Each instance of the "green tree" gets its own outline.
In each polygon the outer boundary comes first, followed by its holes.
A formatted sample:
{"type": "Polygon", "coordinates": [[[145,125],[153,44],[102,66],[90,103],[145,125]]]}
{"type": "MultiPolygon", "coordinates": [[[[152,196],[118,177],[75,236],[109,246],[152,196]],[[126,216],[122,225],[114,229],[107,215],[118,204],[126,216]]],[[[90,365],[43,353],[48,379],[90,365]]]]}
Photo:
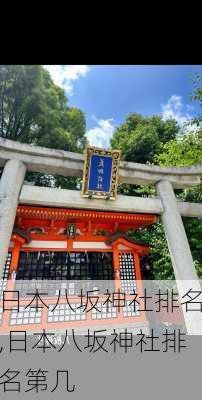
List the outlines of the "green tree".
{"type": "Polygon", "coordinates": [[[36,120],[44,105],[43,96],[43,92],[41,95],[39,89],[41,85],[42,77],[40,66],[30,66],[28,67],[24,66],[0,65],[0,118],[1,122],[0,127],[0,135],[5,138],[16,140],[24,139],[30,141],[29,136],[31,128],[34,127],[36,120]]]}
{"type": "MultiPolygon", "coordinates": [[[[0,65],[0,136],[4,138],[10,139],[41,146],[69,151],[82,151],[86,142],[85,133],[86,126],[84,113],[79,109],[68,106],[68,100],[63,89],[54,84],[48,71],[39,65],[0,65]]],[[[67,178],[36,173],[27,173],[26,179],[42,186],[58,186],[67,188],[77,187],[77,178],[67,178]]]]}
{"type": "MultiPolygon", "coordinates": [[[[161,116],[155,115],[146,117],[137,113],[131,113],[126,118],[125,122],[116,129],[111,140],[111,144],[112,148],[122,149],[122,160],[131,161],[141,163],[154,163],[155,161],[154,156],[160,153],[161,149],[161,145],[175,138],[179,132],[179,127],[176,121],[172,119],[164,121],[161,116]]],[[[153,196],[155,192],[154,188],[147,186],[142,187],[134,185],[121,184],[118,189],[120,193],[128,195],[144,196],[146,195],[153,196]]]]}
{"type": "Polygon", "coordinates": [[[66,150],[77,151],[82,149],[85,143],[85,118],[83,112],[76,108],[68,107],[68,100],[63,89],[54,84],[50,76],[49,72],[39,65],[0,65],[0,136],[10,139],[28,143],[66,150]]]}
{"type": "Polygon", "coordinates": [[[127,161],[132,161],[141,163],[152,162],[154,161],[154,155],[158,154],[161,150],[161,145],[175,138],[179,131],[179,127],[176,121],[172,119],[165,121],[158,115],[149,117],[145,117],[140,114],[132,113],[127,117],[125,122],[116,129],[111,140],[112,148],[122,149],[122,158],[127,161]]]}
{"type": "Polygon", "coordinates": [[[161,147],[162,152],[154,157],[155,162],[163,166],[190,166],[200,164],[202,163],[202,130],[194,133],[189,133],[183,136],[177,140],[172,140],[167,143],[161,147]]]}

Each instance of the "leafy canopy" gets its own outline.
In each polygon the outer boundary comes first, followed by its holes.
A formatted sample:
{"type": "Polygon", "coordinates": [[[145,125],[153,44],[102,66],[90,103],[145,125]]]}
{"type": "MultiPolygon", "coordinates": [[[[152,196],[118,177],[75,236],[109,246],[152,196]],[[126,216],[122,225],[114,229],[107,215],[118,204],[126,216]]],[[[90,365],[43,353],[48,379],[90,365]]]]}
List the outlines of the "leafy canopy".
{"type": "Polygon", "coordinates": [[[172,119],[164,121],[161,116],[155,115],[156,116],[146,117],[136,113],[132,113],[126,118],[125,122],[116,129],[111,140],[111,144],[112,148],[122,149],[122,158],[127,161],[132,161],[141,163],[152,162],[155,155],[161,151],[161,145],[175,138],[179,131],[179,127],[176,121],[172,119]]]}
{"type": "Polygon", "coordinates": [[[195,133],[189,133],[185,135],[177,140],[172,140],[162,146],[162,152],[154,157],[154,160],[159,164],[163,166],[190,166],[200,164],[202,163],[202,131],[199,131],[195,133]]]}
{"type": "MultiPolygon", "coordinates": [[[[68,100],[63,89],[54,84],[48,71],[39,65],[0,65],[0,136],[4,138],[41,146],[69,151],[82,151],[86,142],[85,133],[86,124],[84,114],[80,109],[68,106],[68,100]]],[[[78,182],[77,178],[67,178],[36,173],[27,173],[26,179],[40,186],[55,186],[67,188],[75,188],[78,182]]]]}
{"type": "Polygon", "coordinates": [[[63,89],[54,84],[48,72],[41,65],[0,65],[0,136],[5,138],[48,147],[74,151],[82,150],[85,143],[85,118],[83,112],[76,108],[68,107],[68,100],[63,89]]]}

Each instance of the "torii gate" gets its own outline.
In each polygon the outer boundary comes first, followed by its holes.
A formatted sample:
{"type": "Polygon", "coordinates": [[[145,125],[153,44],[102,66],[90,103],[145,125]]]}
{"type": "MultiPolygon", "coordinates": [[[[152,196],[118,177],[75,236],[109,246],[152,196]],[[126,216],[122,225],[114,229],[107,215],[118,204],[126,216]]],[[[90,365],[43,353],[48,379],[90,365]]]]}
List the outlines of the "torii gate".
{"type": "MultiPolygon", "coordinates": [[[[182,297],[190,288],[200,291],[200,284],[195,269],[190,249],[184,228],[181,216],[194,217],[202,217],[202,204],[189,203],[177,201],[174,192],[174,188],[185,188],[200,184],[202,175],[202,165],[184,168],[164,168],[157,166],[126,162],[120,162],[120,182],[130,184],[155,185],[157,193],[157,198],[143,198],[119,195],[116,201],[94,200],[83,199],[78,191],[23,185],[26,171],[30,171],[68,176],[82,177],[83,171],[84,155],[24,144],[0,138],[0,166],[4,168],[0,182],[0,275],[4,267],[14,223],[18,203],[46,206],[67,207],[113,211],[150,213],[159,214],[163,223],[179,293],[182,297]]],[[[196,312],[184,313],[185,322],[188,334],[202,334],[202,313],[196,312]]]]}

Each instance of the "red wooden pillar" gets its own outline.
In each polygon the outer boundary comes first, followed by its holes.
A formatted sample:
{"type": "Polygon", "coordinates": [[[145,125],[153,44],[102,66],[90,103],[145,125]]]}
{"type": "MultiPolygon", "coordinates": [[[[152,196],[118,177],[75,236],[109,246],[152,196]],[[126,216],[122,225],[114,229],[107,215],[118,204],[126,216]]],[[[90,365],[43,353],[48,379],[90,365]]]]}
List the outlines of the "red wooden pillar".
{"type": "Polygon", "coordinates": [[[25,239],[20,236],[17,234],[13,234],[12,237],[12,241],[14,242],[14,246],[12,251],[11,266],[10,264],[9,278],[13,277],[12,276],[12,273],[17,271],[19,259],[20,251],[22,246],[25,242],[25,239]]]}

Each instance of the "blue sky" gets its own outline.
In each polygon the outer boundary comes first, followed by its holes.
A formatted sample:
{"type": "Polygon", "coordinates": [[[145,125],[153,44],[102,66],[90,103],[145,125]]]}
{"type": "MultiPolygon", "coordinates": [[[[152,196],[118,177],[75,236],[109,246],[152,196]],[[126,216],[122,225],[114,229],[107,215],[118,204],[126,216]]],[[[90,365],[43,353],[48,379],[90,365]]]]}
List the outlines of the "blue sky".
{"type": "Polygon", "coordinates": [[[85,114],[87,125],[87,138],[91,144],[103,147],[109,147],[109,141],[116,126],[123,122],[126,116],[131,112],[137,112],[144,115],[161,114],[164,119],[171,117],[176,118],[180,125],[199,111],[195,103],[191,101],[189,97],[193,89],[191,78],[195,72],[202,75],[202,66],[141,66],[113,65],[109,66],[77,65],[49,65],[44,67],[46,67],[49,71],[55,83],[64,88],[69,101],[69,105],[81,108],[85,114]]]}

